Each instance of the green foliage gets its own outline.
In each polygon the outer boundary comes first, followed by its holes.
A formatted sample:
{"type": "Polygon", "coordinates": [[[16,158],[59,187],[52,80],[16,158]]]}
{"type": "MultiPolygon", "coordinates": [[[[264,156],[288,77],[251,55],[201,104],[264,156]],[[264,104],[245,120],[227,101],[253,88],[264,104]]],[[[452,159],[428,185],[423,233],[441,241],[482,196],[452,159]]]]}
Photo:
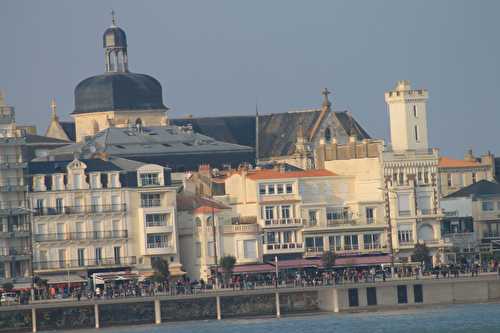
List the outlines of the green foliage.
{"type": "Polygon", "coordinates": [[[152,261],[152,268],[153,268],[155,272],[152,278],[154,282],[160,282],[158,283],[164,282],[168,279],[170,274],[168,261],[162,258],[153,258],[152,261]]]}
{"type": "Polygon", "coordinates": [[[421,263],[425,263],[429,261],[430,260],[430,256],[428,247],[424,244],[415,244],[415,248],[412,257],[412,261],[421,263]]]}
{"type": "Polygon", "coordinates": [[[324,266],[325,270],[331,270],[335,265],[336,257],[335,253],[331,250],[323,252],[321,260],[322,260],[323,268],[324,266]]]}
{"type": "Polygon", "coordinates": [[[229,282],[230,279],[236,262],[236,258],[235,257],[231,255],[226,255],[228,256],[221,257],[220,260],[220,265],[223,269],[226,283],[229,282]]]}
{"type": "Polygon", "coordinates": [[[14,287],[13,283],[9,282],[6,282],[2,284],[2,287],[4,291],[8,292],[12,291],[14,287]]]}

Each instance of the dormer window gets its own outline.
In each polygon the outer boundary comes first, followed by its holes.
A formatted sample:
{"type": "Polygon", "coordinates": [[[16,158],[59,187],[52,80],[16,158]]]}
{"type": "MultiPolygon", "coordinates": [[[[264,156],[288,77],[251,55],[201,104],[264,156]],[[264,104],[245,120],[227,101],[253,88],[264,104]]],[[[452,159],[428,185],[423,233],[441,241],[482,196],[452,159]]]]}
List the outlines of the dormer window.
{"type": "Polygon", "coordinates": [[[157,173],[142,173],[144,174],[140,174],[141,184],[143,186],[147,186],[160,185],[159,178],[159,174],[157,173]]]}
{"type": "Polygon", "coordinates": [[[90,184],[91,188],[95,189],[100,187],[99,184],[99,175],[96,173],[94,173],[90,175],[90,184]]]}
{"type": "Polygon", "coordinates": [[[44,182],[45,178],[44,176],[35,176],[33,179],[34,184],[33,184],[35,192],[36,191],[43,191],[45,190],[45,186],[44,182]]]}
{"type": "Polygon", "coordinates": [[[115,173],[113,173],[109,175],[110,179],[110,183],[112,188],[116,188],[119,187],[118,182],[118,175],[115,173]]]}
{"type": "Polygon", "coordinates": [[[77,173],[78,174],[73,174],[73,189],[79,189],[81,186],[81,175],[77,173]]]}

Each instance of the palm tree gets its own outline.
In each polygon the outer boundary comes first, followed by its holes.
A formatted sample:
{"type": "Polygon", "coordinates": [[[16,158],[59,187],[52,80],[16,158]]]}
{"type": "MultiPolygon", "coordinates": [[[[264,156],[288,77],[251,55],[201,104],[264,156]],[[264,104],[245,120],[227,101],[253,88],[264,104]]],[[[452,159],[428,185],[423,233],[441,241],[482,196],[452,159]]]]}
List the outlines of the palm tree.
{"type": "Polygon", "coordinates": [[[323,252],[321,260],[322,260],[323,267],[328,271],[332,270],[335,265],[336,257],[335,253],[331,250],[323,252]]]}
{"type": "Polygon", "coordinates": [[[163,283],[167,280],[168,280],[170,274],[168,261],[162,258],[154,258],[152,261],[152,267],[154,270],[153,280],[159,283],[163,283]]]}

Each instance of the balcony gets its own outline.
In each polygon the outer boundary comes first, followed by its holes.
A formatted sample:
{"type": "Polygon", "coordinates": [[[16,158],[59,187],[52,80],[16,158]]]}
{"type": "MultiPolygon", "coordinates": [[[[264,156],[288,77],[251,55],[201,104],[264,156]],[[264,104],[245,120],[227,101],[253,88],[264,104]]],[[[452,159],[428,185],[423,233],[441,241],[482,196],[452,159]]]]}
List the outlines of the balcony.
{"type": "Polygon", "coordinates": [[[62,215],[85,214],[110,213],[126,212],[126,204],[113,204],[111,205],[97,205],[75,206],[56,207],[52,207],[34,208],[34,216],[49,216],[62,215]]]}
{"type": "Polygon", "coordinates": [[[323,247],[308,247],[305,249],[305,253],[304,256],[307,257],[319,257],[323,254],[324,250],[323,247]]]}
{"type": "Polygon", "coordinates": [[[500,238],[500,232],[486,232],[483,234],[483,238],[488,239],[495,239],[500,238]]]}
{"type": "Polygon", "coordinates": [[[161,200],[159,199],[142,199],[141,202],[141,208],[148,208],[157,207],[161,207],[161,200]]]}
{"type": "Polygon", "coordinates": [[[294,253],[299,253],[303,252],[303,244],[301,243],[266,243],[268,244],[264,244],[263,254],[273,254],[294,253]]]}
{"type": "Polygon", "coordinates": [[[175,250],[171,243],[167,242],[156,242],[152,243],[146,243],[146,254],[149,255],[158,255],[170,253],[175,253],[175,250]]]}
{"type": "Polygon", "coordinates": [[[136,264],[136,257],[118,257],[116,258],[86,259],[82,260],[75,259],[73,260],[61,260],[45,261],[33,262],[33,268],[35,271],[52,270],[59,270],[78,269],[87,268],[110,267],[120,267],[134,265],[136,264]]]}
{"type": "Polygon", "coordinates": [[[410,210],[401,210],[403,211],[399,211],[398,214],[399,217],[408,217],[412,215],[410,210]]]}
{"type": "Polygon", "coordinates": [[[0,256],[4,256],[2,257],[9,256],[27,256],[31,254],[31,252],[29,248],[0,248],[0,256]]]}
{"type": "Polygon", "coordinates": [[[351,218],[342,218],[340,219],[328,219],[327,222],[327,226],[330,227],[353,226],[362,224],[358,220],[351,218]]]}
{"type": "Polygon", "coordinates": [[[224,234],[245,233],[258,233],[259,231],[259,226],[256,224],[237,224],[235,225],[224,225],[223,230],[224,234]]]}
{"type": "Polygon", "coordinates": [[[304,219],[294,218],[291,218],[287,219],[268,219],[264,220],[264,227],[299,227],[303,226],[306,222],[306,220],[304,219]]]}
{"type": "Polygon", "coordinates": [[[37,242],[66,241],[79,240],[94,240],[117,239],[124,239],[128,238],[128,230],[113,230],[111,231],[101,231],[79,232],[58,233],[38,234],[34,234],[34,241],[37,242]]]}
{"type": "Polygon", "coordinates": [[[410,248],[414,247],[415,243],[414,240],[400,240],[399,243],[399,247],[402,248],[410,248]]]}
{"type": "Polygon", "coordinates": [[[475,233],[473,232],[460,232],[458,233],[453,233],[443,234],[442,237],[445,241],[446,242],[450,242],[458,244],[463,243],[467,244],[475,242],[475,233]]]}

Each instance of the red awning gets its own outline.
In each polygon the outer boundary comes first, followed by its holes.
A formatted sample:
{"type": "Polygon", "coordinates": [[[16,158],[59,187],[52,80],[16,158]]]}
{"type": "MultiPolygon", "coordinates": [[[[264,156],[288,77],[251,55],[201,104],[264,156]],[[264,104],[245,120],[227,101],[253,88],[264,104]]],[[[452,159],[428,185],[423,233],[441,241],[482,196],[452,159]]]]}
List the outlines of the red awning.
{"type": "MultiPolygon", "coordinates": [[[[286,269],[308,268],[317,268],[321,265],[321,260],[315,259],[292,259],[290,260],[286,260],[278,261],[278,266],[279,270],[286,269]]],[[[274,267],[275,263],[274,262],[270,262],[270,264],[274,267]]]]}
{"type": "Polygon", "coordinates": [[[335,266],[355,266],[376,265],[383,264],[391,262],[391,255],[378,255],[376,256],[368,256],[348,257],[344,257],[336,258],[335,262],[335,266]]]}
{"type": "Polygon", "coordinates": [[[239,274],[246,273],[265,273],[274,271],[274,267],[268,264],[250,264],[248,265],[243,265],[235,266],[233,270],[233,273],[239,274]]]}

